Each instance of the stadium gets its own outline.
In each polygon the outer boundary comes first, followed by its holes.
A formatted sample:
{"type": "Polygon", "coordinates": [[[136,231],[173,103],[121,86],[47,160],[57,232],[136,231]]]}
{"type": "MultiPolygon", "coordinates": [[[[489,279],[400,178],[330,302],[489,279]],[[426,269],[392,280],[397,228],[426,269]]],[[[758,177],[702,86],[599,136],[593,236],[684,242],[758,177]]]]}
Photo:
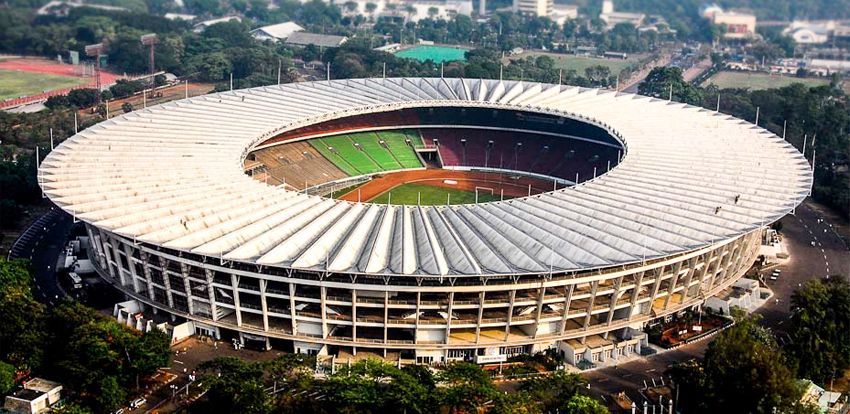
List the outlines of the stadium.
{"type": "Polygon", "coordinates": [[[157,312],[193,322],[197,332],[299,352],[335,356],[377,355],[393,360],[426,363],[463,359],[485,362],[502,361],[512,355],[555,349],[572,364],[584,360],[595,363],[641,353],[647,323],[698,305],[738,280],[756,259],[763,228],[792,211],[809,194],[813,176],[807,160],[782,138],[750,123],[707,109],[625,93],[528,82],[437,78],[373,78],[289,84],[210,94],[148,108],[105,121],[66,140],[41,163],[38,180],[47,197],[87,226],[98,273],[128,296],[157,312]]]}

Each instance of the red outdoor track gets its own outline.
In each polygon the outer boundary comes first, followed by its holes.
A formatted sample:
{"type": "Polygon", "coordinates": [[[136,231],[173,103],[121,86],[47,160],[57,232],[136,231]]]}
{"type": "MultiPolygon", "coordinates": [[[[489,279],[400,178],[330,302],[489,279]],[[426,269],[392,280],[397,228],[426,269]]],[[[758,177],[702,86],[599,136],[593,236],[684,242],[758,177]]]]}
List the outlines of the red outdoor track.
{"type": "Polygon", "coordinates": [[[472,191],[477,187],[493,188],[493,194],[499,194],[503,190],[506,197],[514,198],[528,196],[530,184],[532,195],[553,190],[553,182],[546,180],[522,176],[512,176],[508,174],[460,171],[443,169],[426,169],[382,174],[374,176],[372,180],[342,196],[338,199],[350,201],[358,201],[358,194],[361,201],[368,201],[389,190],[403,184],[413,183],[472,191]],[[448,184],[443,180],[455,180],[457,184],[448,184]]]}
{"type": "MultiPolygon", "coordinates": [[[[75,73],[75,66],[70,64],[62,64],[49,60],[43,59],[25,58],[0,61],[0,69],[12,71],[17,71],[35,73],[40,73],[72,77],[83,77],[75,73]]],[[[73,87],[52,90],[29,96],[7,99],[0,102],[0,108],[6,108],[13,107],[44,100],[51,96],[66,94],[73,89],[96,87],[96,83],[93,76],[87,76],[90,82],[73,87]]],[[[105,86],[113,84],[118,79],[123,77],[101,70],[101,84],[105,86]]]]}

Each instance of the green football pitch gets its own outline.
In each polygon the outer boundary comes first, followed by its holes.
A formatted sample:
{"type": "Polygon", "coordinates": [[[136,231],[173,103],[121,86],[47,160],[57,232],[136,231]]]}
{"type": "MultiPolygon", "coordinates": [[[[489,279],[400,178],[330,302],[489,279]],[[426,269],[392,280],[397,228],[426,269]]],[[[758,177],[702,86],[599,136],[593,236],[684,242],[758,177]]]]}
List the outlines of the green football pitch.
{"type": "Polygon", "coordinates": [[[35,73],[19,71],[0,70],[0,99],[7,99],[35,95],[47,91],[57,89],[74,87],[89,82],[89,79],[40,73],[35,73]]]}
{"type": "MultiPolygon", "coordinates": [[[[390,203],[396,205],[434,205],[457,204],[465,204],[476,203],[475,191],[471,191],[449,188],[432,186],[420,184],[402,184],[370,200],[371,203],[382,204],[390,203]]],[[[480,191],[478,195],[478,201],[479,203],[499,200],[499,195],[490,194],[489,191],[480,191]]]]}

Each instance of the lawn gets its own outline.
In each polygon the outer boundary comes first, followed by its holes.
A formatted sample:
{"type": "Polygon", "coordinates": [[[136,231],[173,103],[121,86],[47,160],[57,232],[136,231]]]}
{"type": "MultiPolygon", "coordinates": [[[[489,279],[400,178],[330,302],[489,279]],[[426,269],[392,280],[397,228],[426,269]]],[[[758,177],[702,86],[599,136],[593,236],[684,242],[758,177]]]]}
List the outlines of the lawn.
{"type": "Polygon", "coordinates": [[[0,100],[33,95],[55,89],[68,88],[88,83],[90,79],[38,73],[4,70],[0,70],[0,100]]]}
{"type": "MultiPolygon", "coordinates": [[[[420,184],[403,184],[372,199],[368,202],[380,204],[386,204],[389,200],[391,204],[400,205],[417,205],[418,196],[421,194],[420,205],[445,205],[448,199],[451,204],[464,204],[475,203],[475,192],[471,191],[449,188],[432,186],[420,184]]],[[[498,195],[492,195],[488,193],[479,192],[478,202],[487,202],[500,200],[498,195]]]]}
{"type": "Polygon", "coordinates": [[[396,57],[414,59],[418,61],[423,62],[430,60],[436,63],[455,61],[461,61],[465,60],[465,53],[467,49],[445,46],[421,45],[395,52],[396,57]]]}
{"type": "Polygon", "coordinates": [[[632,65],[640,62],[641,56],[631,56],[627,59],[623,60],[619,59],[610,59],[580,56],[569,54],[562,54],[543,52],[524,52],[506,59],[505,64],[511,59],[534,57],[545,55],[555,59],[555,69],[563,69],[564,71],[575,70],[577,74],[583,76],[586,68],[599,65],[606,66],[610,69],[611,73],[615,75],[632,65]]]}
{"type": "Polygon", "coordinates": [[[825,79],[815,78],[799,78],[791,76],[783,76],[759,72],[750,72],[722,71],[709,78],[702,86],[713,84],[722,89],[731,88],[748,88],[752,90],[759,90],[784,87],[796,83],[802,83],[807,86],[812,87],[829,84],[829,81],[825,79]]]}

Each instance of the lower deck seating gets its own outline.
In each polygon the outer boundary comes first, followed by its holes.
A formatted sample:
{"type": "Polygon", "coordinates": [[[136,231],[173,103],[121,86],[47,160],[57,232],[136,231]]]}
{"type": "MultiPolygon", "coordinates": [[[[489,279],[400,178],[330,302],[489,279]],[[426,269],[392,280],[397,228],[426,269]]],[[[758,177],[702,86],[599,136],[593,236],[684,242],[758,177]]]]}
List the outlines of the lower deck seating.
{"type": "Polygon", "coordinates": [[[604,174],[610,161],[612,169],[617,163],[618,148],[574,139],[539,134],[490,130],[438,128],[422,128],[422,137],[428,143],[436,139],[439,144],[439,151],[443,165],[498,168],[530,172],[557,177],[572,181],[579,175],[579,182],[592,178],[596,168],[596,175],[604,174]]]}
{"type": "Polygon", "coordinates": [[[289,186],[301,189],[321,183],[345,178],[349,175],[338,168],[308,143],[303,141],[279,145],[260,150],[254,153],[254,159],[265,166],[266,175],[262,177],[270,184],[277,185],[285,183],[289,186]]]}

